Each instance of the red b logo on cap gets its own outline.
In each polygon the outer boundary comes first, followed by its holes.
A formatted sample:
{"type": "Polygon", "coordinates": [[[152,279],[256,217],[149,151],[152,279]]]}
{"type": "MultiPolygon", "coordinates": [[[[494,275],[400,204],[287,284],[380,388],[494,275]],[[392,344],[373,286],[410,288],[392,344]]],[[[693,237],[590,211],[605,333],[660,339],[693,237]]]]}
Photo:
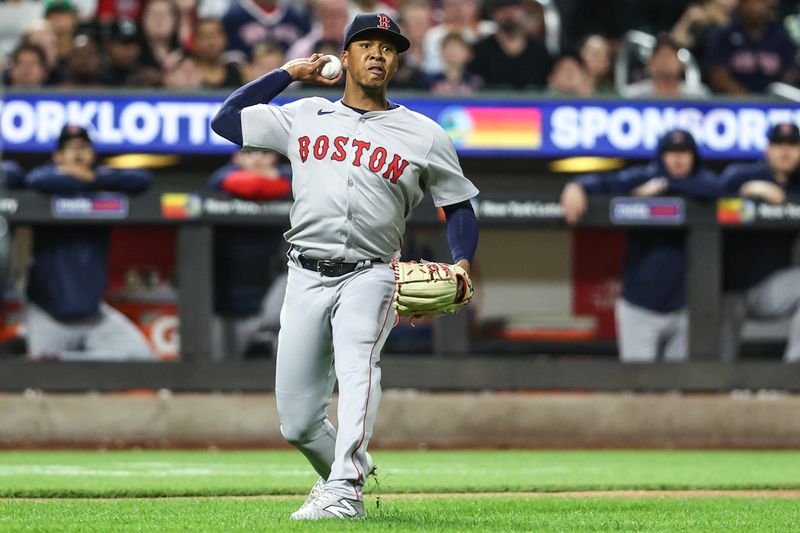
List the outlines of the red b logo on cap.
{"type": "Polygon", "coordinates": [[[390,29],[390,21],[389,17],[383,14],[379,14],[378,16],[379,20],[378,24],[378,28],[386,29],[390,29]]]}

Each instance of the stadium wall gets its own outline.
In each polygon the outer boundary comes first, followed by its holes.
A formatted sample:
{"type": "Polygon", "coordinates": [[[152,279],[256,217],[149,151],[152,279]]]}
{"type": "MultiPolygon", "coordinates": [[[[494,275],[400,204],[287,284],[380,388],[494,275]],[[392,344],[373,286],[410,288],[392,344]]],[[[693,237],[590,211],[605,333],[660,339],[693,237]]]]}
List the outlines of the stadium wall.
{"type": "MultiPolygon", "coordinates": [[[[372,446],[390,448],[449,448],[453,447],[514,448],[542,447],[555,448],[800,448],[800,396],[775,393],[708,395],[659,394],[453,393],[436,394],[391,390],[384,392],[372,446]]],[[[286,446],[280,434],[274,395],[208,394],[177,394],[148,391],[122,394],[25,394],[0,396],[0,448],[31,448],[69,447],[118,448],[139,446],[152,448],[193,447],[243,448],[286,446]]],[[[330,409],[335,419],[336,402],[330,409]]]]}

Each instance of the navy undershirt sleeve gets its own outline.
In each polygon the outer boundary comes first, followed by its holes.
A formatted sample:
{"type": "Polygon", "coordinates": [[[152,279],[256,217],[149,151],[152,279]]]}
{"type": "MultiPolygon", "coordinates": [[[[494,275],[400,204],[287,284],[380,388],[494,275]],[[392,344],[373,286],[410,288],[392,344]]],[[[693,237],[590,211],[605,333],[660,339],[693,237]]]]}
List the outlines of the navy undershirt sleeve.
{"type": "Polygon", "coordinates": [[[148,170],[142,169],[115,169],[103,166],[97,166],[95,169],[96,178],[95,183],[96,188],[103,190],[121,192],[132,194],[143,192],[149,188],[153,181],[153,176],[148,170]]]}
{"type": "Polygon", "coordinates": [[[221,136],[240,146],[243,142],[241,124],[241,112],[244,108],[259,104],[268,103],[290,85],[293,80],[287,71],[279,68],[268,73],[234,91],[223,103],[220,109],[212,120],[211,129],[221,136]]]}
{"type": "Polygon", "coordinates": [[[478,226],[477,219],[471,204],[468,200],[459,203],[446,206],[443,207],[446,218],[448,240],[454,262],[464,259],[472,263],[477,247],[478,241],[478,226]]]}
{"type": "Polygon", "coordinates": [[[95,188],[93,184],[60,172],[58,168],[55,164],[50,163],[36,168],[29,172],[25,178],[25,182],[28,188],[42,193],[51,194],[65,194],[91,191],[95,188]]]}

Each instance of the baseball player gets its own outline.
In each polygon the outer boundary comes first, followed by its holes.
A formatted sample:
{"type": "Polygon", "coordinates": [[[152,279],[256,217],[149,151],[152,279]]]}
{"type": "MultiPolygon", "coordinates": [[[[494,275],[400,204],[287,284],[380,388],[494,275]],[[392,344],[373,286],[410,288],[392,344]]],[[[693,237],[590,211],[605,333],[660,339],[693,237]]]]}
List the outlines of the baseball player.
{"type": "MultiPolygon", "coordinates": [[[[250,227],[224,227],[215,229],[214,242],[214,306],[215,316],[212,325],[212,359],[219,360],[224,358],[241,359],[263,325],[262,304],[272,282],[278,282],[276,257],[283,243],[281,230],[250,227]]],[[[210,178],[209,185],[212,189],[226,192],[236,197],[252,200],[265,200],[286,197],[291,193],[291,182],[280,174],[277,166],[278,156],[274,151],[240,152],[233,154],[232,163],[217,170],[210,178]]]]}
{"type": "Polygon", "coordinates": [[[2,183],[5,188],[9,190],[24,188],[24,176],[25,174],[21,167],[15,162],[8,160],[2,160],[0,163],[0,175],[2,178],[2,183]]]}
{"type": "MultiPolygon", "coordinates": [[[[688,326],[686,300],[684,233],[677,231],[639,229],[629,231],[623,276],[622,297],[616,301],[616,322],[620,359],[624,362],[654,362],[659,356],[668,361],[685,361],[688,355],[688,326]]],[[[607,175],[592,174],[583,176],[566,186],[560,198],[568,223],[575,224],[587,208],[587,194],[629,195],[647,197],[666,195],[687,197],[702,200],[714,198],[718,193],[718,182],[714,174],[701,166],[696,144],[692,136],[685,130],[672,130],[659,140],[657,158],[647,165],[634,167],[607,175]]]]}
{"type": "MultiPolygon", "coordinates": [[[[107,282],[107,265],[110,228],[98,226],[34,226],[33,256],[28,274],[26,313],[28,352],[32,358],[56,358],[64,360],[149,360],[154,358],[144,334],[122,314],[101,301],[107,282]]],[[[148,189],[153,176],[145,170],[117,170],[95,164],[95,152],[86,128],[67,124],[60,133],[52,162],[32,170],[24,179],[28,188],[44,193],[72,195],[103,190],[133,193],[148,189]]]]}
{"type": "Polygon", "coordinates": [[[386,99],[387,86],[398,68],[399,55],[411,45],[393,19],[383,13],[358,14],[346,30],[341,60],[347,72],[343,97],[335,103],[318,97],[306,98],[281,106],[265,105],[295,80],[333,86],[341,76],[326,79],[319,72],[329,59],[318,55],[291,61],[231,94],[211,124],[215,132],[248,149],[272,149],[286,155],[292,163],[294,204],[290,214],[291,229],[284,235],[290,244],[288,285],[281,317],[276,374],[276,395],[283,436],[305,455],[320,477],[304,505],[291,516],[295,519],[356,518],[365,516],[362,487],[372,467],[367,450],[380,400],[380,353],[396,317],[393,301],[395,286],[394,271],[389,262],[398,257],[407,216],[429,190],[436,206],[443,207],[447,217],[447,232],[454,261],[467,272],[477,246],[477,221],[469,202],[479,191],[464,176],[450,138],[434,121],[386,99]],[[336,379],[339,385],[338,430],[331,425],[326,413],[336,379]]]}
{"type": "MultiPolygon", "coordinates": [[[[792,253],[797,234],[796,230],[725,232],[723,242],[724,267],[721,352],[724,359],[732,360],[738,357],[742,329],[746,318],[765,319],[791,318],[789,338],[783,357],[785,362],[800,362],[800,267],[793,266],[792,253]]],[[[722,174],[724,194],[751,198],[773,204],[784,204],[788,195],[800,195],[800,131],[795,124],[783,123],[773,126],[768,133],[768,145],[764,158],[754,163],[732,164],[722,174]]]]}

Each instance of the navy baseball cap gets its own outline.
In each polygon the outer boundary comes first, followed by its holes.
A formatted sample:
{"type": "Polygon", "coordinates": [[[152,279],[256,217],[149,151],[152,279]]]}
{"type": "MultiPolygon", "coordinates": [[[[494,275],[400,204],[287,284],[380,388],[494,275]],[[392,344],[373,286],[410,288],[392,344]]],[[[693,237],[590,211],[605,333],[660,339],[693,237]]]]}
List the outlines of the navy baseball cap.
{"type": "Polygon", "coordinates": [[[688,131],[680,129],[673,129],[666,133],[660,140],[658,146],[658,151],[660,154],[667,151],[691,151],[697,154],[697,147],[695,139],[693,137],[688,131]]]}
{"type": "Polygon", "coordinates": [[[397,47],[399,53],[407,51],[410,47],[410,43],[408,39],[402,35],[399,25],[389,16],[381,13],[362,13],[357,15],[346,29],[343,48],[346,49],[351,42],[364,33],[377,31],[385,33],[387,38],[393,42],[397,47]]]}
{"type": "Polygon", "coordinates": [[[68,124],[63,127],[57,140],[57,148],[60,150],[66,142],[72,139],[83,139],[91,144],[92,142],[91,138],[87,129],[78,125],[68,124]]]}
{"type": "Polygon", "coordinates": [[[794,123],[780,123],[775,125],[769,130],[768,139],[770,143],[795,144],[800,144],[800,130],[794,123]]]}
{"type": "Polygon", "coordinates": [[[136,22],[129,19],[118,19],[113,21],[103,28],[103,36],[105,41],[113,41],[123,43],[134,43],[140,41],[140,31],[136,22]]]}

